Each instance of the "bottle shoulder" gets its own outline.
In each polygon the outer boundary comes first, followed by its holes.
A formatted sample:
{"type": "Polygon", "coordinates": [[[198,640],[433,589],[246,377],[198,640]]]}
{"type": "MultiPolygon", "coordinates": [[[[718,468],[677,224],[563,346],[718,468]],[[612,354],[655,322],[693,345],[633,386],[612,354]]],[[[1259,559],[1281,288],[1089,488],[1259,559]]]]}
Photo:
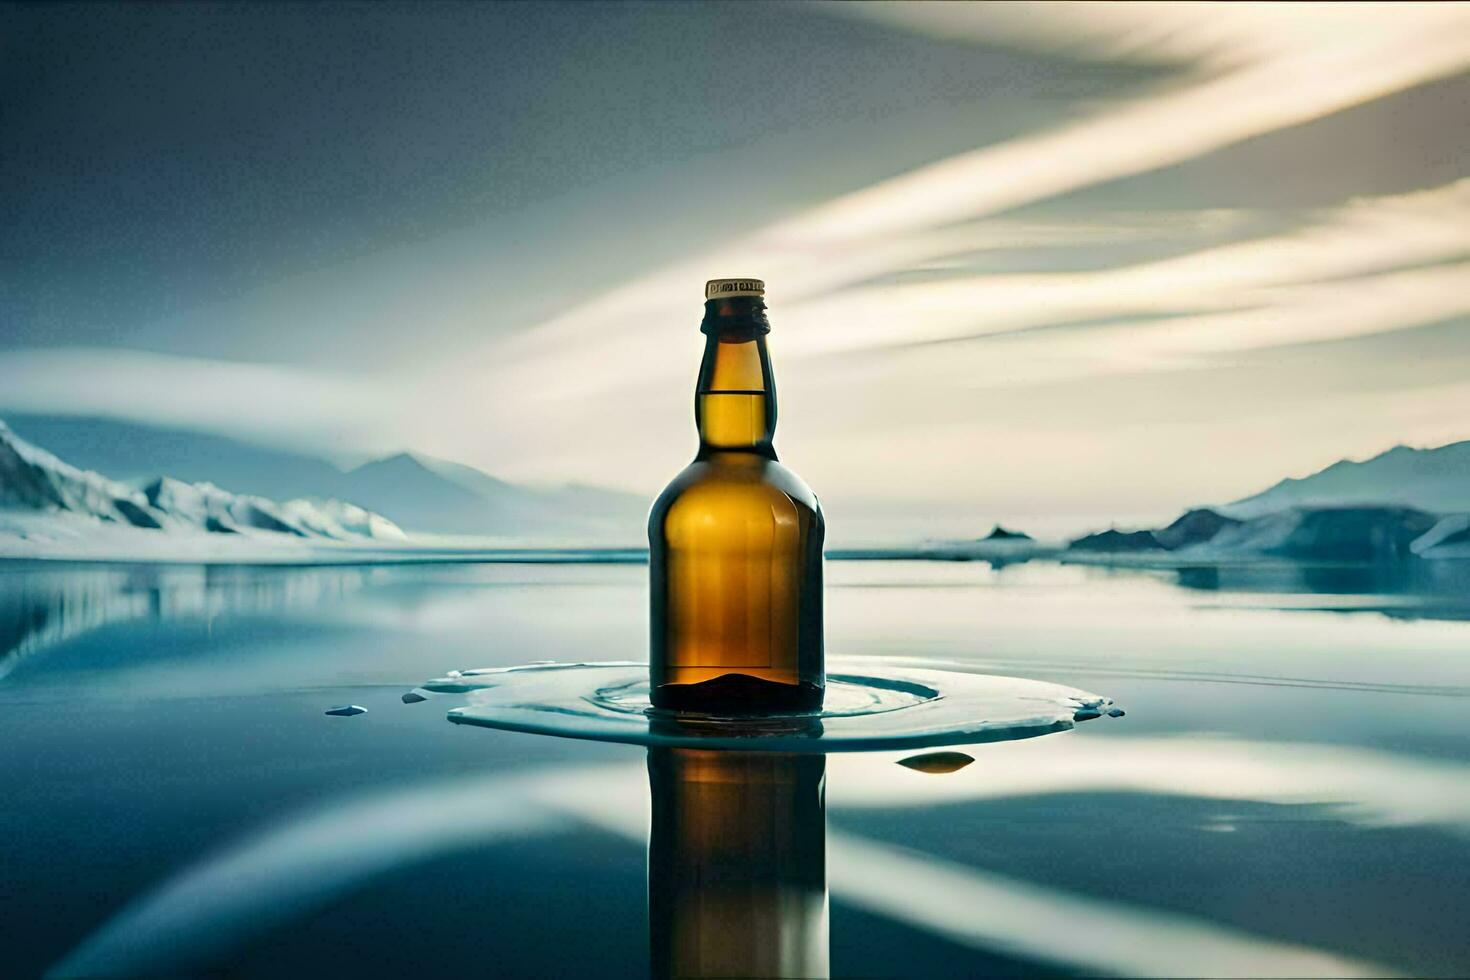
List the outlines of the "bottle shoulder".
{"type": "Polygon", "coordinates": [[[786,504],[820,517],[820,504],[814,492],[798,475],[777,461],[748,454],[717,454],[711,458],[696,460],[677,475],[655,501],[651,517],[655,520],[673,511],[725,510],[732,505],[745,505],[760,509],[786,504]]]}

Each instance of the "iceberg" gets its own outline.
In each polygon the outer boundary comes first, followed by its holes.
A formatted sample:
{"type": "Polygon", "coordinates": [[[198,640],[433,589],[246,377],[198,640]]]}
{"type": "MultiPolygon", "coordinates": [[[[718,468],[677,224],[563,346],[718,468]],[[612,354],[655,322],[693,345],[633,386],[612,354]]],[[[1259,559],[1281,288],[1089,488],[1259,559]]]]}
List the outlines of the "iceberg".
{"type": "Polygon", "coordinates": [[[1422,558],[1470,558],[1470,515],[1461,514],[1443,517],[1422,535],[1414,540],[1409,546],[1412,553],[1422,558]]]}

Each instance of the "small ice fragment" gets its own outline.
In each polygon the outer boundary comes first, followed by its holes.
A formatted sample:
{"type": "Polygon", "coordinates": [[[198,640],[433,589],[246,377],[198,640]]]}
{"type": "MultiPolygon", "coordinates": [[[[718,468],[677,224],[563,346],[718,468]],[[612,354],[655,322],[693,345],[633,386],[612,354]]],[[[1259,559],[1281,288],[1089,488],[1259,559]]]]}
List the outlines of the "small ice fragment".
{"type": "Polygon", "coordinates": [[[932,774],[946,774],[958,771],[975,761],[973,757],[961,752],[949,751],[941,751],[912,756],[898,761],[898,764],[917,771],[932,774]]]}
{"type": "Polygon", "coordinates": [[[404,693],[401,697],[401,701],[406,704],[423,702],[427,700],[425,696],[414,691],[404,693]]]}
{"type": "Polygon", "coordinates": [[[341,705],[327,710],[324,714],[335,716],[351,716],[366,713],[367,709],[361,706],[355,705],[341,705]]]}
{"type": "Polygon", "coordinates": [[[449,670],[446,676],[450,678],[459,678],[463,676],[461,672],[457,670],[449,670]]]}
{"type": "Polygon", "coordinates": [[[1109,709],[1107,713],[1111,718],[1123,717],[1125,714],[1125,710],[1115,707],[1109,709]]]}
{"type": "Polygon", "coordinates": [[[1078,709],[1074,714],[1073,721],[1081,721],[1095,719],[1101,716],[1101,711],[1093,707],[1085,707],[1078,709]]]}

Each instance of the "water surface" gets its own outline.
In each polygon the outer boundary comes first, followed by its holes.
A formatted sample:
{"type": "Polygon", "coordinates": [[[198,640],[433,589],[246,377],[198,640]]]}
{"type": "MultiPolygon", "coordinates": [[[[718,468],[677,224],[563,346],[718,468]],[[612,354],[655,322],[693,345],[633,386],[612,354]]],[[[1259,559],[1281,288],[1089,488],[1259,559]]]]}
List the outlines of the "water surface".
{"type": "MultiPolygon", "coordinates": [[[[553,660],[640,660],[645,657],[646,569],[635,565],[446,565],[295,569],[0,563],[0,832],[7,844],[0,882],[0,960],[8,977],[65,969],[226,971],[238,976],[495,972],[546,975],[646,976],[652,968],[647,886],[648,764],[644,749],[449,725],[447,695],[405,705],[403,693],[451,670],[553,660]],[[323,714],[346,703],[369,709],[351,718],[323,714]]],[[[922,661],[1079,687],[1115,698],[1129,714],[1023,742],[960,746],[973,764],[900,766],[913,752],[830,756],[825,767],[825,934],[831,973],[843,976],[1040,975],[1212,971],[1470,974],[1470,836],[1470,641],[1464,571],[1449,564],[1402,573],[1292,566],[1123,572],[1032,563],[995,569],[980,563],[829,562],[828,643],[834,655],[922,661]]]]}

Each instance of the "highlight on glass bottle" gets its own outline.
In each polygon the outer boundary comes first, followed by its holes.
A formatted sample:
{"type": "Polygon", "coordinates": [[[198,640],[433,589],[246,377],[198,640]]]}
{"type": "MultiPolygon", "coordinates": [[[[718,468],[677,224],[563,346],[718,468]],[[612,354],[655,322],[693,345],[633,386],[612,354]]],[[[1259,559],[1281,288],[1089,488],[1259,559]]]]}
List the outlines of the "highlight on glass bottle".
{"type": "Polygon", "coordinates": [[[709,281],[701,330],[707,338],[695,393],[695,414],[700,442],[694,461],[671,482],[654,504],[649,521],[651,580],[651,697],[656,708],[717,714],[805,711],[820,709],[824,684],[822,624],[822,557],[824,522],[816,496],[801,479],[779,463],[773,445],[778,406],[768,347],[763,282],[751,278],[709,281]]]}

